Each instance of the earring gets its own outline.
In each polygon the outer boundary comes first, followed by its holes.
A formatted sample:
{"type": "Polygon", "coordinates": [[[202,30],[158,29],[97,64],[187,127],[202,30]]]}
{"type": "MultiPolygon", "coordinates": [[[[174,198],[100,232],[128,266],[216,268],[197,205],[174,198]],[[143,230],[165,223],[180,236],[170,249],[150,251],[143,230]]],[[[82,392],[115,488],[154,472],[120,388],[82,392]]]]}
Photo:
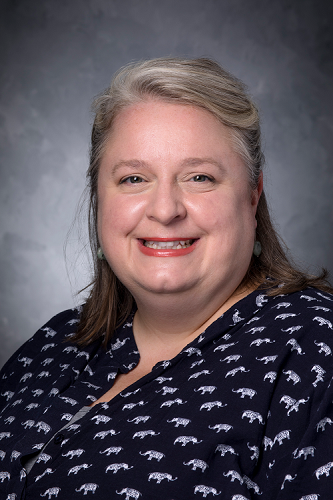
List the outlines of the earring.
{"type": "Polygon", "coordinates": [[[254,243],[253,254],[257,257],[259,257],[262,251],[261,243],[257,240],[254,243]]]}
{"type": "Polygon", "coordinates": [[[97,256],[99,260],[105,260],[105,257],[103,251],[101,247],[99,247],[97,251],[97,256]]]}

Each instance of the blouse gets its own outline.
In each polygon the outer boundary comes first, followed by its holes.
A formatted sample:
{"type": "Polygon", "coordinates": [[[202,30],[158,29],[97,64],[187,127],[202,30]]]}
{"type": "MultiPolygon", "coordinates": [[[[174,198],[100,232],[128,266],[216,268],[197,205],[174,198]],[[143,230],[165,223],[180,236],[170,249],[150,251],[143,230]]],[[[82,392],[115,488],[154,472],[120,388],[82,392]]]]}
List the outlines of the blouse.
{"type": "Polygon", "coordinates": [[[133,313],[116,332],[104,349],[101,338],[82,349],[70,341],[79,319],[80,309],[67,310],[55,316],[16,352],[5,365],[0,374],[0,499],[35,500],[39,498],[62,500],[88,498],[130,500],[190,500],[204,498],[227,500],[329,500],[333,491],[333,359],[333,296],[315,289],[307,289],[302,292],[269,297],[262,291],[255,291],[234,305],[172,359],[158,362],[150,372],[106,403],[97,404],[78,421],[62,429],[81,408],[99,399],[112,385],[117,373],[127,373],[137,365],[139,356],[132,329],[133,313]],[[46,445],[29,474],[23,465],[46,445]]]}

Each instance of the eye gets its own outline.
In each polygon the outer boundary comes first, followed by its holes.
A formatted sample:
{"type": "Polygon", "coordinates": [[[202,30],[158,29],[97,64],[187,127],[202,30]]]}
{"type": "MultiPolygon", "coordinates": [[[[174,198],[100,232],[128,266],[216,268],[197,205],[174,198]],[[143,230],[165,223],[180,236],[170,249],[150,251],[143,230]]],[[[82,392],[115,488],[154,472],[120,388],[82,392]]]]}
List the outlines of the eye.
{"type": "Polygon", "coordinates": [[[132,184],[136,184],[140,183],[144,181],[141,177],[134,175],[121,180],[121,184],[125,183],[132,184]]]}
{"type": "Polygon", "coordinates": [[[212,182],[214,180],[206,175],[202,174],[198,174],[191,178],[192,181],[200,183],[208,181],[212,182]]]}

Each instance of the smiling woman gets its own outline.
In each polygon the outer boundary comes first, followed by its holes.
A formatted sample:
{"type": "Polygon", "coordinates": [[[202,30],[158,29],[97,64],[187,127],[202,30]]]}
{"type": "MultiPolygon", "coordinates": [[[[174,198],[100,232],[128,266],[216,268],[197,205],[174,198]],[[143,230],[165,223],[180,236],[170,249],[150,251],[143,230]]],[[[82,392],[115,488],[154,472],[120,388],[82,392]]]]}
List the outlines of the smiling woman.
{"type": "Polygon", "coordinates": [[[89,297],[79,310],[64,311],[50,321],[6,363],[2,373],[1,452],[2,466],[0,490],[4,498],[32,499],[55,496],[59,500],[97,492],[99,498],[185,500],[212,495],[228,500],[261,498],[282,500],[330,497],[333,486],[331,475],[332,405],[333,295],[324,271],[320,277],[309,276],[295,268],[289,261],[271,223],[264,194],[258,113],[242,83],[209,59],[164,59],[140,62],[120,70],[107,90],[96,99],[89,171],[90,203],[89,226],[95,266],[89,297]]]}

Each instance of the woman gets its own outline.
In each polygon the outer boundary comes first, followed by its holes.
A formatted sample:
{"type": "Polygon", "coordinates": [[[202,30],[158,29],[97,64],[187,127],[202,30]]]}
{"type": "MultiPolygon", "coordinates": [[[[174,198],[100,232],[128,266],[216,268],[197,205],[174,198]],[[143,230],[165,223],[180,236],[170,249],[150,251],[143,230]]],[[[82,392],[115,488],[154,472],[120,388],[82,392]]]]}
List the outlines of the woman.
{"type": "Polygon", "coordinates": [[[2,372],[1,455],[0,490],[3,498],[35,499],[40,497],[64,499],[95,495],[102,499],[185,499],[213,497],[237,500],[257,498],[292,499],[329,498],[333,487],[332,404],[332,290],[323,275],[317,278],[305,275],[291,266],[271,225],[263,190],[258,112],[239,81],[210,60],[158,59],[128,66],[117,74],[109,89],[96,100],[89,171],[90,199],[90,232],[96,272],[88,299],[80,310],[64,311],[50,321],[8,361],[2,372]]]}

